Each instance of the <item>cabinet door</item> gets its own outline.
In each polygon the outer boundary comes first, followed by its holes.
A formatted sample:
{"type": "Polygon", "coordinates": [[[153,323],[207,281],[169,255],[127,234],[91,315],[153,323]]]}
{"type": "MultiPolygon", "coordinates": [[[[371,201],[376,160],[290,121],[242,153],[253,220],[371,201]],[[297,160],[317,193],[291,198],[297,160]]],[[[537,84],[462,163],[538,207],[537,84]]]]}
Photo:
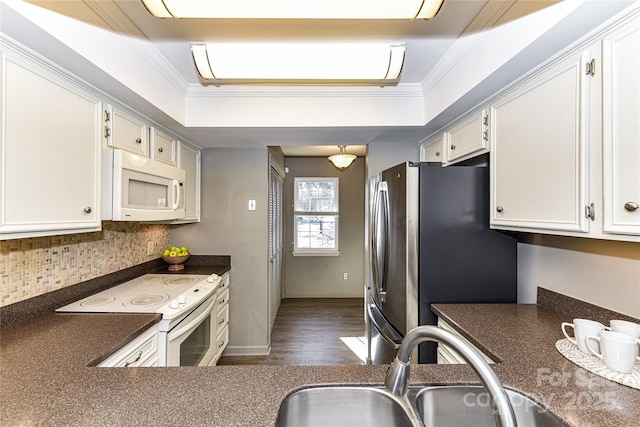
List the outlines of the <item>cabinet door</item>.
{"type": "Polygon", "coordinates": [[[105,125],[107,144],[109,147],[122,149],[148,157],[148,128],[145,122],[138,118],[112,106],[108,106],[106,112],[107,119],[105,125]]]}
{"type": "Polygon", "coordinates": [[[584,65],[591,60],[587,52],[579,56],[575,56],[542,72],[515,92],[508,95],[493,105],[491,111],[491,202],[492,206],[491,225],[496,228],[516,229],[559,230],[587,233],[589,226],[583,210],[587,204],[587,134],[586,127],[588,87],[584,65]]]}
{"type": "Polygon", "coordinates": [[[92,231],[100,229],[100,152],[102,109],[100,101],[72,84],[64,77],[16,54],[2,53],[2,105],[0,127],[2,138],[0,154],[1,173],[0,178],[0,238],[9,238],[61,234],[77,231],[92,231]]]}
{"type": "Polygon", "coordinates": [[[475,113],[444,133],[444,144],[446,155],[446,163],[450,163],[455,161],[469,158],[482,153],[488,148],[487,111],[483,110],[484,111],[475,113]]]}
{"type": "Polygon", "coordinates": [[[603,64],[602,68],[603,88],[603,150],[604,232],[636,235],[640,235],[640,18],[637,18],[603,40],[603,64]]]}
{"type": "Polygon", "coordinates": [[[441,134],[436,137],[429,140],[421,144],[421,161],[428,162],[443,162],[444,157],[443,152],[443,135],[441,134]]]}
{"type": "Polygon", "coordinates": [[[180,222],[195,222],[200,221],[201,161],[201,154],[199,150],[179,140],[178,145],[178,167],[186,171],[185,194],[185,218],[180,222]]]}
{"type": "Polygon", "coordinates": [[[150,136],[151,136],[150,145],[151,158],[173,166],[177,165],[176,164],[175,147],[176,143],[175,139],[151,127],[150,136]]]}

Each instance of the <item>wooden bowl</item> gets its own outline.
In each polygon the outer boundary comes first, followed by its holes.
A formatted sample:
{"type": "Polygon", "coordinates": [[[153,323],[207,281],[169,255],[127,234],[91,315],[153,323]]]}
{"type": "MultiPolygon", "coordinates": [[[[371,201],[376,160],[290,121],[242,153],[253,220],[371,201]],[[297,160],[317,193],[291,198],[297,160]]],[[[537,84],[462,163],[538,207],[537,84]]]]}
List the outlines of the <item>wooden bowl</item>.
{"type": "Polygon", "coordinates": [[[189,259],[190,255],[186,255],[184,256],[178,256],[168,257],[162,256],[163,261],[169,264],[168,271],[179,271],[184,269],[184,263],[189,259]]]}

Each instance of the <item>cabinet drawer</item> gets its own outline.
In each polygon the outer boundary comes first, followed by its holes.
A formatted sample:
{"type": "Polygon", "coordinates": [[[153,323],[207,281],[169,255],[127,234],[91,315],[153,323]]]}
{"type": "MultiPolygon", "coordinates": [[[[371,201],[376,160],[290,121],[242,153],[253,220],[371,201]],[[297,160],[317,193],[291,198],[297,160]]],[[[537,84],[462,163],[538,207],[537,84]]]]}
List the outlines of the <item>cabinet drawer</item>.
{"type": "Polygon", "coordinates": [[[126,367],[149,366],[153,366],[153,359],[157,357],[157,327],[152,327],[128,344],[123,347],[98,365],[100,367],[126,367]]]}
{"type": "Polygon", "coordinates": [[[216,327],[219,329],[228,324],[229,316],[229,305],[225,303],[223,306],[219,306],[218,309],[216,320],[216,327]]]}
{"type": "Polygon", "coordinates": [[[228,325],[225,325],[222,330],[218,333],[216,343],[217,348],[216,355],[216,359],[217,359],[227,346],[229,337],[228,325]]]}
{"type": "Polygon", "coordinates": [[[226,287],[224,289],[218,290],[217,303],[219,311],[224,305],[228,305],[229,301],[229,289],[230,288],[226,287]]]}
{"type": "Polygon", "coordinates": [[[158,161],[175,166],[176,162],[175,150],[176,142],[173,138],[151,127],[150,138],[150,157],[158,161]]]}

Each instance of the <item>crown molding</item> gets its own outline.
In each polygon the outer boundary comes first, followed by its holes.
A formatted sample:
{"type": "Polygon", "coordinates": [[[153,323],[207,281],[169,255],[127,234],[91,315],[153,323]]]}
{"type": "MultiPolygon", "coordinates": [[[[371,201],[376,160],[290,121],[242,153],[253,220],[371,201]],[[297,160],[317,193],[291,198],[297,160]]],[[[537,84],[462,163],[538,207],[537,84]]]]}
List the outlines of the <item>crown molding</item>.
{"type": "Polygon", "coordinates": [[[467,55],[467,53],[477,46],[486,35],[486,30],[496,24],[518,0],[489,0],[481,10],[465,29],[463,32],[420,84],[422,92],[425,97],[430,93],[451,70],[455,68],[461,59],[467,55]]]}
{"type": "Polygon", "coordinates": [[[189,82],[158,50],[145,35],[112,0],[82,0],[101,20],[118,34],[154,69],[172,86],[176,89],[184,96],[188,95],[189,82]]]}

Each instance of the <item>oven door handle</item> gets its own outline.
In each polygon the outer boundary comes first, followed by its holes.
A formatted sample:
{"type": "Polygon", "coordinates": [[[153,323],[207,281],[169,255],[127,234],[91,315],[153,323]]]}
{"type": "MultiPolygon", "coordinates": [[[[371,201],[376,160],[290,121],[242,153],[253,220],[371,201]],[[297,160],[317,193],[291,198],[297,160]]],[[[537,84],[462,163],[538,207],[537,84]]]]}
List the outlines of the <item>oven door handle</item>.
{"type": "Polygon", "coordinates": [[[194,319],[187,324],[169,333],[169,341],[173,341],[175,338],[180,336],[192,329],[196,326],[205,318],[211,313],[213,307],[216,303],[216,295],[215,293],[210,297],[211,302],[207,305],[203,312],[194,319]]]}

